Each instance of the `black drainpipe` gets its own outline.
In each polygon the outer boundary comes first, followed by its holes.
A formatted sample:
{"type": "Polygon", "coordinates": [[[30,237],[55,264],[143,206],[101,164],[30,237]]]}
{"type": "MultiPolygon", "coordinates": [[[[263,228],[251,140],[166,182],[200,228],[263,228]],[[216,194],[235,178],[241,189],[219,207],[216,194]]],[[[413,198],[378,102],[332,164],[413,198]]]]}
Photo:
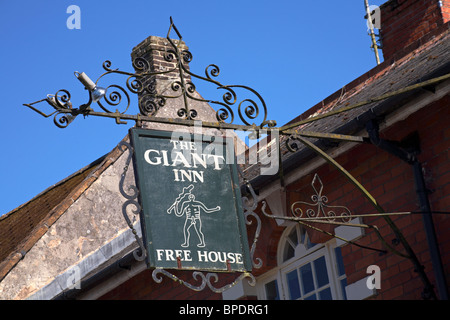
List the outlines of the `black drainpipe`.
{"type": "MultiPolygon", "coordinates": [[[[415,155],[419,153],[418,140],[417,138],[412,149],[406,149],[401,147],[399,143],[379,138],[379,129],[378,124],[373,120],[366,122],[366,129],[369,135],[371,142],[376,146],[399,158],[405,162],[413,166],[413,170],[415,183],[415,188],[418,198],[427,241],[430,253],[431,260],[435,276],[440,299],[443,300],[448,300],[448,294],[445,276],[432,217],[431,210],[421,164],[415,155]]],[[[416,270],[422,274],[422,278],[426,276],[426,287],[423,294],[426,297],[428,290],[428,294],[434,290],[429,287],[429,281],[422,269],[423,265],[416,265],[416,270]]]]}
{"type": "Polygon", "coordinates": [[[441,300],[448,300],[448,294],[445,275],[443,267],[434,225],[432,218],[430,206],[421,163],[416,159],[413,164],[416,192],[418,196],[420,204],[420,209],[423,213],[422,218],[425,230],[433,268],[436,280],[438,292],[441,300]]]}

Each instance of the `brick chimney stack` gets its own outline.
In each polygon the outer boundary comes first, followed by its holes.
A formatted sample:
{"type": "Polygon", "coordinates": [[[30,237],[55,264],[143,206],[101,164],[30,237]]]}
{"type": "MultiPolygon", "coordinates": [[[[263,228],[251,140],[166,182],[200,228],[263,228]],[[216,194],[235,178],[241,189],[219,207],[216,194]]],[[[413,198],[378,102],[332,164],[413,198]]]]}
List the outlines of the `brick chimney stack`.
{"type": "Polygon", "coordinates": [[[428,41],[433,37],[443,32],[448,26],[447,22],[450,20],[450,0],[389,0],[380,7],[381,11],[381,27],[380,31],[383,47],[382,46],[384,60],[398,59],[409,53],[428,41]]]}
{"type": "MultiPolygon", "coordinates": [[[[172,43],[166,38],[154,36],[150,36],[132,49],[131,57],[136,73],[141,73],[150,72],[154,73],[174,70],[170,72],[148,76],[143,80],[143,85],[145,89],[139,96],[139,107],[141,114],[172,119],[180,119],[179,111],[185,107],[187,102],[189,110],[194,111],[196,116],[193,120],[213,121],[217,121],[215,112],[207,102],[202,101],[203,99],[193,86],[191,82],[191,76],[185,71],[180,72],[172,43]],[[185,100],[182,95],[182,87],[177,84],[184,82],[185,88],[189,95],[197,100],[189,98],[185,100]],[[166,97],[165,99],[159,98],[162,96],[166,97]]],[[[172,39],[171,40],[178,49],[184,70],[190,71],[189,67],[189,63],[192,58],[187,46],[183,41],[172,39]]],[[[168,124],[161,124],[150,122],[142,124],[147,128],[166,130],[174,130],[180,126],[168,124]]]]}
{"type": "MultiPolygon", "coordinates": [[[[149,63],[150,71],[153,72],[160,72],[169,70],[177,67],[177,61],[174,55],[170,53],[174,49],[168,39],[155,36],[150,36],[135,47],[133,49],[131,54],[132,62],[137,58],[143,58],[149,63]]],[[[157,75],[152,79],[157,81],[159,86],[161,81],[171,81],[179,79],[179,70],[177,70],[169,73],[157,75]]],[[[172,38],[173,43],[177,46],[180,52],[187,52],[188,48],[184,41],[174,40],[172,38]]],[[[183,64],[186,69],[189,70],[188,60],[183,60],[183,64]]],[[[189,74],[185,74],[185,79],[190,80],[189,74]]],[[[136,71],[140,70],[134,65],[136,71]]]]}

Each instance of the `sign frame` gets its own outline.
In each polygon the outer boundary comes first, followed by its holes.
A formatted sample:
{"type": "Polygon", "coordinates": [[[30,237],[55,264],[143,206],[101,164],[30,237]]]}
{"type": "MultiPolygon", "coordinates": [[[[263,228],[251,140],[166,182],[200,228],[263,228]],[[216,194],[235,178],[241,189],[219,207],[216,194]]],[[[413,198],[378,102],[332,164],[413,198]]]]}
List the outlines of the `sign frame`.
{"type": "MultiPolygon", "coordinates": [[[[153,268],[223,272],[251,272],[252,266],[237,169],[237,164],[234,152],[234,140],[227,136],[218,138],[209,135],[137,128],[129,129],[130,142],[133,148],[133,166],[137,187],[139,191],[140,217],[143,243],[147,253],[146,258],[147,268],[153,268]],[[224,157],[202,154],[202,158],[192,156],[191,160],[201,171],[187,175],[182,169],[188,159],[190,148],[200,147],[204,150],[205,144],[208,149],[222,148],[224,157]],[[183,244],[174,245],[175,238],[182,240],[184,235],[183,244]],[[218,177],[223,177],[227,180],[220,179],[221,183],[217,186],[218,177]],[[173,181],[173,189],[165,185],[173,181]],[[184,150],[173,151],[178,147],[184,146],[184,150]],[[209,165],[200,160],[209,160],[209,165]],[[210,193],[215,191],[219,192],[215,196],[210,193]],[[229,240],[229,249],[226,248],[229,240]]],[[[188,168],[196,168],[192,165],[188,168]]]]}

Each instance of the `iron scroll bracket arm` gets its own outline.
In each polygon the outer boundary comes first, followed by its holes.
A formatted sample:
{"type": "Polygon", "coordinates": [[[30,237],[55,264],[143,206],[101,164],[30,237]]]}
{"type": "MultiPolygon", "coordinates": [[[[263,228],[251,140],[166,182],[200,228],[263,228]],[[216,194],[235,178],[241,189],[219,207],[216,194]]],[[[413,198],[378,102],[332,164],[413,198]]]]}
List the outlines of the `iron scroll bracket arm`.
{"type": "Polygon", "coordinates": [[[127,199],[122,206],[122,213],[125,220],[128,226],[132,232],[137,242],[139,247],[133,251],[134,258],[138,261],[143,261],[147,255],[146,250],[141,238],[139,237],[138,232],[135,228],[134,223],[135,219],[131,220],[128,215],[128,210],[126,209],[130,206],[136,208],[131,212],[135,215],[139,215],[141,211],[141,207],[138,200],[139,192],[138,188],[133,185],[128,186],[128,191],[132,192],[126,192],[124,186],[125,180],[133,154],[133,147],[128,143],[124,141],[121,141],[118,146],[120,150],[124,151],[123,146],[129,151],[123,171],[119,184],[119,188],[121,195],[127,199]]]}

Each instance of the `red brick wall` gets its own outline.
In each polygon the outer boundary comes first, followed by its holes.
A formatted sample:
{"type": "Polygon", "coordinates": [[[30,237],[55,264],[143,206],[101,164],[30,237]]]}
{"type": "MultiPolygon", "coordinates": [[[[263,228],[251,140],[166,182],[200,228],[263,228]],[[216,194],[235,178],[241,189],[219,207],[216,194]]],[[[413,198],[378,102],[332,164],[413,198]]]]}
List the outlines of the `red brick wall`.
{"type": "MultiPolygon", "coordinates": [[[[446,97],[430,105],[379,134],[386,140],[400,141],[417,131],[421,145],[421,152],[418,157],[423,166],[426,183],[430,191],[429,198],[432,210],[441,211],[450,211],[450,129],[444,119],[449,119],[450,96],[446,97]]],[[[337,162],[350,172],[373,196],[386,212],[419,211],[419,201],[415,190],[413,168],[394,156],[372,145],[358,145],[346,153],[336,158],[337,162]]],[[[392,253],[383,254],[351,245],[345,245],[342,250],[347,278],[349,285],[368,276],[366,272],[368,265],[378,265],[381,270],[381,289],[373,299],[421,299],[423,284],[411,261],[392,253]]],[[[288,186],[287,204],[297,201],[311,202],[310,197],[313,193],[311,182],[315,173],[321,178],[324,188],[322,193],[328,197],[330,205],[340,205],[347,206],[353,214],[376,213],[375,209],[343,175],[332,166],[327,164],[288,186]]],[[[427,242],[421,214],[391,217],[402,233],[425,268],[425,272],[436,288],[427,242]]],[[[450,275],[450,216],[436,213],[433,218],[444,267],[445,274],[450,275]]],[[[395,242],[395,235],[383,218],[365,218],[363,222],[370,225],[376,225],[386,242],[401,253],[405,252],[403,246],[395,242]]],[[[386,249],[377,234],[369,229],[365,229],[365,236],[356,242],[362,245],[379,249],[386,249]]],[[[309,229],[307,231],[313,242],[323,242],[330,238],[320,233],[309,229]]],[[[332,228],[326,227],[322,229],[332,232],[332,228]]],[[[446,279],[450,286],[449,277],[446,279]]]]}
{"type": "Polygon", "coordinates": [[[441,9],[443,17],[443,22],[445,23],[449,21],[450,21],[450,1],[446,0],[445,0],[441,2],[443,3],[442,4],[441,9]]]}
{"type": "Polygon", "coordinates": [[[407,47],[416,45],[421,41],[418,41],[437,29],[449,20],[450,4],[450,0],[442,0],[442,9],[438,0],[391,0],[381,6],[381,34],[383,46],[383,55],[385,60],[410,52],[416,47],[407,47]]]}
{"type": "MultiPolygon", "coordinates": [[[[420,138],[422,151],[418,157],[423,166],[427,186],[430,190],[429,198],[432,210],[441,211],[450,211],[450,130],[443,119],[448,119],[450,98],[447,96],[381,133],[383,138],[399,141],[417,130],[420,138]]],[[[359,145],[346,154],[338,157],[337,161],[361,182],[387,212],[412,211],[419,211],[419,202],[415,191],[413,171],[411,166],[373,146],[359,145]]],[[[364,249],[351,245],[343,246],[343,254],[348,283],[352,283],[367,276],[366,270],[369,265],[376,264],[381,268],[381,289],[375,299],[421,299],[423,285],[410,260],[391,253],[381,255],[377,252],[364,249]]],[[[425,266],[425,272],[436,287],[421,215],[391,217],[400,229],[421,263],[425,266]]],[[[350,185],[346,183],[341,186],[342,192],[336,191],[328,198],[334,203],[347,205],[354,214],[376,212],[350,185]]],[[[436,213],[433,217],[444,268],[445,274],[450,275],[450,216],[436,213]]],[[[382,235],[391,246],[395,237],[393,232],[382,218],[365,218],[364,223],[377,225],[382,235]]],[[[374,231],[366,230],[366,235],[357,242],[363,245],[378,248],[384,248],[374,231]]],[[[394,249],[405,252],[401,244],[393,244],[394,249]]],[[[325,185],[330,184],[327,180],[322,179],[325,185]]],[[[335,170],[328,167],[322,171],[335,170]]],[[[447,286],[450,283],[447,277],[447,286]]]]}

